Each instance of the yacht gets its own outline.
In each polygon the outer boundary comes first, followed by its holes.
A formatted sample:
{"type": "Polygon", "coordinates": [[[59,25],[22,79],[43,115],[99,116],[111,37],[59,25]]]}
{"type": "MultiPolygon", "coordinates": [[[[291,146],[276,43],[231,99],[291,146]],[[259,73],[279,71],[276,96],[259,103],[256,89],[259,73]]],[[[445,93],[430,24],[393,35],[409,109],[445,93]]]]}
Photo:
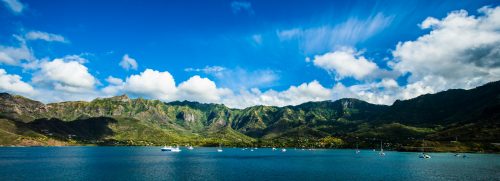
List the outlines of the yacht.
{"type": "Polygon", "coordinates": [[[161,151],[171,151],[173,148],[170,146],[165,146],[161,148],[161,151]]]}

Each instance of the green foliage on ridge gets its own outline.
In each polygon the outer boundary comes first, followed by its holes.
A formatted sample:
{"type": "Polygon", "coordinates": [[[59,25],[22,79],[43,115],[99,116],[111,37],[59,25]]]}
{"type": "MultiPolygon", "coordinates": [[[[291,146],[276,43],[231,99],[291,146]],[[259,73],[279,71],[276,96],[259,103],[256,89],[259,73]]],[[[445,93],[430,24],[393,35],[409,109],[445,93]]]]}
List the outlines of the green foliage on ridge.
{"type": "Polygon", "coordinates": [[[220,104],[208,104],[186,101],[164,102],[139,98],[131,99],[125,95],[108,98],[99,98],[89,102],[78,101],[44,104],[19,96],[15,96],[5,93],[0,93],[0,145],[68,145],[81,144],[126,145],[161,145],[168,144],[214,146],[221,144],[235,146],[243,146],[258,145],[262,146],[325,147],[352,147],[356,142],[365,147],[375,147],[380,140],[393,143],[391,147],[397,149],[410,146],[423,139],[432,140],[442,144],[457,139],[463,142],[473,142],[479,144],[462,144],[461,149],[472,147],[476,150],[498,150],[498,148],[483,145],[500,142],[499,134],[500,106],[500,82],[494,82],[469,90],[451,90],[433,94],[423,95],[409,100],[397,101],[391,106],[371,104],[360,100],[349,98],[332,101],[309,102],[295,106],[276,107],[272,106],[254,106],[243,109],[232,109],[220,104]]]}

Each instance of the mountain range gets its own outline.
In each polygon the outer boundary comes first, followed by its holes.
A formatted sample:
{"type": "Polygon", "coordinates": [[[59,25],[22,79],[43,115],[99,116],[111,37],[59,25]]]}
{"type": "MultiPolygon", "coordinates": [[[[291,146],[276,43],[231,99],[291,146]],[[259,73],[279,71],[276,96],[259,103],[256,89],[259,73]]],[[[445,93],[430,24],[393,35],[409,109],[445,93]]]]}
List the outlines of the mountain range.
{"type": "Polygon", "coordinates": [[[222,145],[246,147],[250,146],[351,148],[357,145],[363,148],[377,148],[382,141],[386,148],[404,151],[413,151],[424,148],[434,151],[477,151],[498,152],[500,140],[500,80],[470,90],[454,89],[432,94],[423,95],[407,100],[399,100],[389,106],[373,104],[358,99],[348,98],[332,101],[309,102],[294,106],[277,107],[273,106],[254,106],[243,109],[233,109],[221,104],[209,104],[185,101],[165,102],[140,98],[132,99],[125,95],[107,98],[98,98],[89,102],[81,101],[62,102],[46,104],[20,96],[0,92],[0,145],[33,146],[84,145],[163,145],[170,144],[208,146],[222,145]]]}

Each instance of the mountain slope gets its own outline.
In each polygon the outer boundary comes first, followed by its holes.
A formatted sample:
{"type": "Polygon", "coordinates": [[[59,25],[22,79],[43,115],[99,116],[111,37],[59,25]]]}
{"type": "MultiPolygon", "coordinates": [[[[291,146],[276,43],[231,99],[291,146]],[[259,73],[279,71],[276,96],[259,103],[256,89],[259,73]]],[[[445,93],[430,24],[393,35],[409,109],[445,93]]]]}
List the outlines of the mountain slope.
{"type": "MultiPolygon", "coordinates": [[[[469,90],[449,90],[434,94],[423,95],[409,100],[398,100],[391,106],[371,104],[360,100],[347,98],[334,101],[309,102],[294,106],[277,107],[273,106],[255,106],[242,109],[231,109],[221,104],[207,104],[184,101],[165,103],[157,100],[131,99],[125,95],[108,98],[101,98],[88,102],[79,101],[45,104],[19,96],[15,96],[5,93],[0,93],[0,129],[2,136],[10,139],[4,139],[2,145],[19,144],[16,140],[33,137],[75,144],[87,143],[98,144],[154,145],[173,143],[183,144],[216,145],[223,143],[229,145],[273,144],[297,146],[312,145],[333,145],[321,141],[344,139],[343,146],[347,146],[357,140],[364,140],[365,146],[369,146],[369,140],[384,140],[401,144],[414,144],[415,140],[426,139],[441,141],[459,140],[478,142],[500,142],[498,131],[500,116],[500,80],[469,90]]],[[[41,140],[40,144],[49,144],[41,140]]]]}

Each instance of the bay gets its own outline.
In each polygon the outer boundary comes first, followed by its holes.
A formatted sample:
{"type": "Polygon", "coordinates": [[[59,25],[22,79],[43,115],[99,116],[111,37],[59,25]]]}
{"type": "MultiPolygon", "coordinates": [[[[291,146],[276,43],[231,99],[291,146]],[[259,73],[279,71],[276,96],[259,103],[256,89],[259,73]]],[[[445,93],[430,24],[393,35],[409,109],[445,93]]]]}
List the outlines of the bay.
{"type": "Polygon", "coordinates": [[[419,153],[386,151],[386,156],[380,157],[378,153],[371,150],[361,150],[361,154],[355,154],[355,150],[343,149],[328,149],[306,150],[288,148],[286,152],[274,151],[268,148],[260,148],[253,151],[236,148],[225,148],[223,152],[217,152],[215,148],[197,148],[190,150],[184,148],[178,153],[160,151],[160,147],[84,147],[0,147],[0,180],[412,180],[500,180],[500,154],[466,154],[467,158],[457,157],[450,153],[430,153],[432,159],[422,159],[418,157],[419,153]]]}

